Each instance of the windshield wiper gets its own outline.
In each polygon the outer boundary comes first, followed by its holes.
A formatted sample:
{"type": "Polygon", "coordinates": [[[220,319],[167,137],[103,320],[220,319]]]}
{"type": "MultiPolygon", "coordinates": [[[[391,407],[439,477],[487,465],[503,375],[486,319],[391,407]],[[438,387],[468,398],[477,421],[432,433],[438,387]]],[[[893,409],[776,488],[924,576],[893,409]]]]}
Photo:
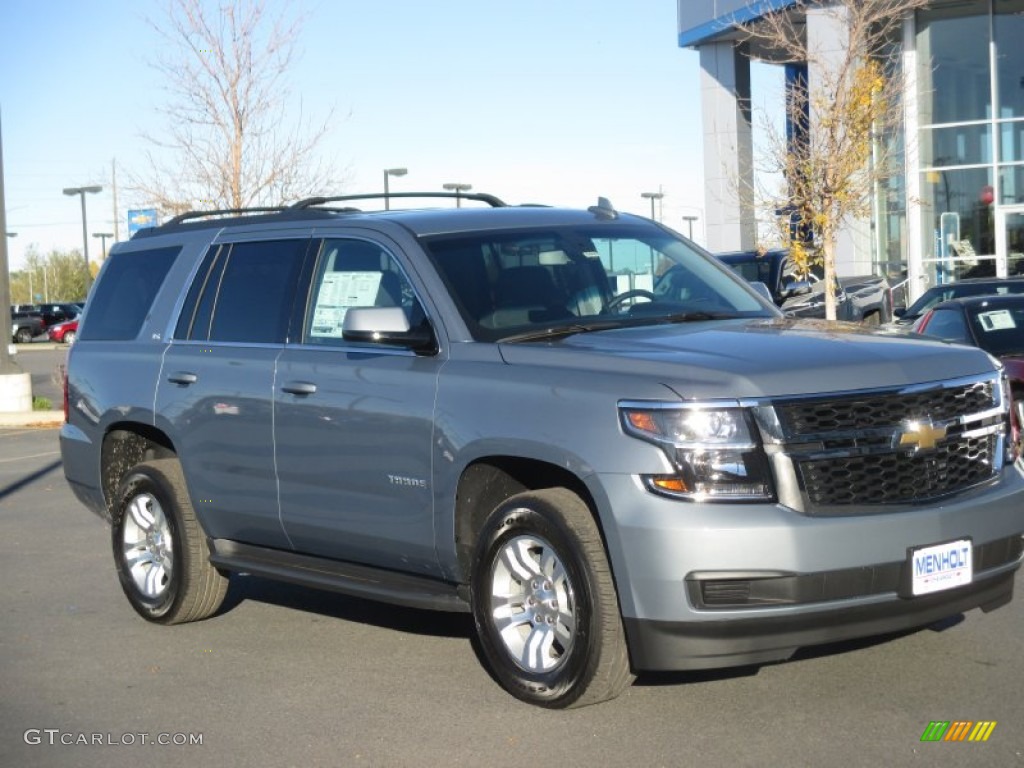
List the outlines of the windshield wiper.
{"type": "Polygon", "coordinates": [[[503,343],[512,343],[550,340],[557,339],[580,333],[614,329],[636,325],[635,318],[631,323],[629,318],[588,323],[575,323],[545,328],[513,335],[497,340],[503,343]]]}
{"type": "Polygon", "coordinates": [[[509,336],[498,340],[503,343],[511,343],[552,340],[566,337],[574,334],[617,329],[644,326],[727,319],[737,319],[740,315],[729,313],[702,311],[693,311],[668,315],[637,316],[586,323],[575,323],[550,327],[509,336]]]}
{"type": "Polygon", "coordinates": [[[737,313],[715,312],[700,310],[663,316],[656,318],[655,321],[661,323],[678,323],[698,321],[720,320],[727,319],[736,319],[740,317],[737,313]]]}

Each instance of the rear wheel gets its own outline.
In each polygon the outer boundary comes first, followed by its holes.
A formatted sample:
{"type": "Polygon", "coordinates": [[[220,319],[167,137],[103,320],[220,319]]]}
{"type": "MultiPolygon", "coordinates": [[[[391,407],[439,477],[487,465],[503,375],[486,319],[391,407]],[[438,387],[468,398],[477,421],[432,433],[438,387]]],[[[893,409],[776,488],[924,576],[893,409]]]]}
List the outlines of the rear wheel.
{"type": "Polygon", "coordinates": [[[30,328],[19,328],[15,335],[15,341],[18,343],[27,343],[31,342],[33,337],[30,328]]]}
{"type": "Polygon", "coordinates": [[[138,464],[126,474],[118,492],[112,527],[112,548],[121,586],[133,608],[147,620],[164,624],[173,624],[199,620],[212,615],[222,605],[229,579],[210,564],[206,538],[197,521],[187,491],[180,464],[177,459],[159,459],[138,464]]]}
{"type": "Polygon", "coordinates": [[[76,335],[76,331],[67,331],[63,336],[62,341],[67,344],[71,344],[75,341],[76,335]]]}
{"type": "Polygon", "coordinates": [[[472,572],[472,606],[482,649],[496,678],[514,697],[547,708],[577,707],[612,699],[632,681],[615,587],[598,528],[585,503],[568,489],[556,488],[517,494],[498,507],[484,526],[477,543],[472,572]]]}

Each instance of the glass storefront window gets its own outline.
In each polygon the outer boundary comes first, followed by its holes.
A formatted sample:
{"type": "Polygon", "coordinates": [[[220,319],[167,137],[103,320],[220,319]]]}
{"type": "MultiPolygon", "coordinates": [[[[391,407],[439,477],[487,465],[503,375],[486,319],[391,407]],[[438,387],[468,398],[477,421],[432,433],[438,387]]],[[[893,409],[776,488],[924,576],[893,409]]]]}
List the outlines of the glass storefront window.
{"type": "Polygon", "coordinates": [[[991,123],[981,123],[972,125],[960,125],[942,128],[927,129],[921,148],[921,164],[926,167],[932,166],[936,167],[958,165],[970,165],[992,162],[991,123]]]}
{"type": "MultiPolygon", "coordinates": [[[[996,47],[997,77],[999,108],[998,118],[1024,117],[1024,47],[1021,43],[1024,38],[1024,0],[996,0],[994,7],[994,30],[996,47]]],[[[1019,143],[1016,151],[1020,153],[1019,143]]],[[[1013,159],[1023,159],[1019,156],[1013,159]]]]}
{"type": "MultiPolygon", "coordinates": [[[[1024,120],[1016,120],[999,123],[998,129],[1000,141],[1000,162],[1013,162],[1024,161],[1024,120]]],[[[1024,77],[1024,70],[1020,76],[1024,77]]]]}
{"type": "Polygon", "coordinates": [[[918,14],[917,50],[918,54],[918,80],[920,91],[920,125],[928,125],[991,119],[991,78],[989,48],[989,0],[939,0],[918,14]]]}
{"type": "Polygon", "coordinates": [[[971,169],[935,170],[923,172],[921,188],[928,236],[923,241],[925,251],[932,258],[941,258],[970,252],[977,256],[992,256],[995,252],[992,180],[990,167],[980,167],[971,169]],[[955,248],[949,248],[950,239],[956,243],[955,248]]]}
{"type": "Polygon", "coordinates": [[[1024,164],[1014,166],[1002,166],[999,171],[1000,185],[1000,201],[1002,205],[1024,204],[1024,164]]]}

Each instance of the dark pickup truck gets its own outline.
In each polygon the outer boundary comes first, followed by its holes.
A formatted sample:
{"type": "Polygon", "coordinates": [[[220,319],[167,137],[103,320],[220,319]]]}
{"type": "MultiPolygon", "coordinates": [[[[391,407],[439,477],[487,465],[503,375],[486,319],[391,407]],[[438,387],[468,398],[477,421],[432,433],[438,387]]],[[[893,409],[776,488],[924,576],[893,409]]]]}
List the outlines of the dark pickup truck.
{"type": "MultiPolygon", "coordinates": [[[[775,303],[790,316],[825,318],[825,283],[813,275],[811,280],[800,277],[795,264],[785,250],[770,250],[765,252],[745,251],[716,254],[718,258],[750,282],[760,282],[766,285],[775,303]]],[[[869,276],[838,277],[837,297],[837,319],[875,325],[890,322],[893,316],[889,282],[883,277],[869,276]]]]}

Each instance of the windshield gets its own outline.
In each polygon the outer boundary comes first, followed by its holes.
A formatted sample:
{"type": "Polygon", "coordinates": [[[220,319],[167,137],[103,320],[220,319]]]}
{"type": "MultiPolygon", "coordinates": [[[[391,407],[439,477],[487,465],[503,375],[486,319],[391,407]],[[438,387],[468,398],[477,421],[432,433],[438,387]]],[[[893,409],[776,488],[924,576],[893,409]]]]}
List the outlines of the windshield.
{"type": "Polygon", "coordinates": [[[507,232],[475,233],[471,236],[429,238],[424,244],[476,341],[495,341],[512,337],[524,338],[547,331],[581,331],[640,324],[735,317],[773,317],[778,313],[730,272],[697,249],[656,226],[605,225],[507,232]]]}

